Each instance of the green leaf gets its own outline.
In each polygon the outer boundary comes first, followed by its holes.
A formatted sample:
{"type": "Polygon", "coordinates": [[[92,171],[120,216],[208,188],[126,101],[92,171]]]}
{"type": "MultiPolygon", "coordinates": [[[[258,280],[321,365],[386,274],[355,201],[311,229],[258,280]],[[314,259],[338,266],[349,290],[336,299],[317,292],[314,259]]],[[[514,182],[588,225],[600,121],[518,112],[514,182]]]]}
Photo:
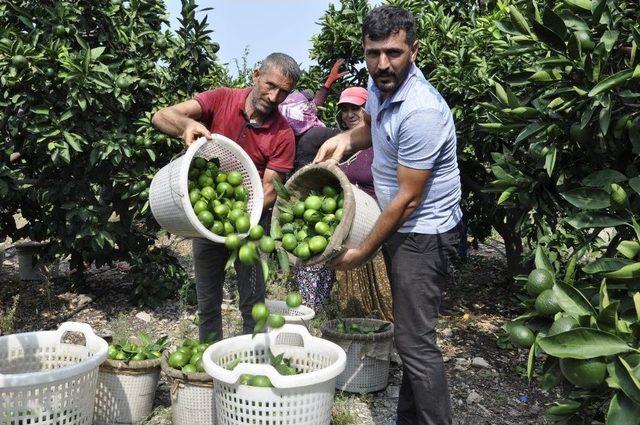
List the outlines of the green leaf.
{"type": "Polygon", "coordinates": [[[36,114],[41,115],[48,116],[49,114],[50,109],[47,107],[37,107],[32,109],[32,111],[36,114]]]}
{"type": "Polygon", "coordinates": [[[582,269],[584,273],[590,274],[603,273],[612,271],[617,270],[625,266],[634,263],[630,260],[619,258],[600,258],[586,265],[582,269]]]}
{"type": "Polygon", "coordinates": [[[567,30],[565,23],[561,17],[557,14],[550,8],[546,8],[543,14],[543,21],[544,25],[552,31],[559,37],[563,40],[566,36],[567,30]]]}
{"type": "Polygon", "coordinates": [[[633,299],[634,305],[636,310],[637,320],[640,321],[640,292],[637,292],[633,294],[633,299]]]}
{"type": "Polygon", "coordinates": [[[282,183],[280,179],[277,175],[274,175],[273,179],[274,189],[278,197],[283,199],[287,202],[290,198],[290,195],[288,191],[282,183]]]}
{"type": "Polygon", "coordinates": [[[539,40],[546,44],[548,46],[557,51],[564,52],[566,48],[565,44],[561,37],[551,30],[534,20],[532,22],[533,29],[539,40]]]}
{"type": "Polygon", "coordinates": [[[599,291],[600,300],[600,308],[602,309],[607,307],[611,304],[610,303],[607,287],[606,279],[602,279],[602,280],[599,291]]]}
{"type": "Polygon", "coordinates": [[[497,205],[501,205],[502,204],[510,198],[517,189],[517,187],[516,186],[512,186],[508,188],[501,194],[501,195],[498,200],[497,205]]]}
{"type": "Polygon", "coordinates": [[[602,330],[607,332],[616,333],[618,326],[618,316],[619,302],[615,302],[610,304],[606,307],[602,309],[599,313],[597,317],[597,321],[598,327],[602,330]]]}
{"type": "Polygon", "coordinates": [[[100,57],[105,50],[107,48],[102,46],[100,47],[98,47],[91,49],[90,56],[92,61],[93,61],[100,57]]]}
{"type": "Polygon", "coordinates": [[[599,116],[599,124],[602,134],[605,135],[608,133],[609,125],[610,127],[611,115],[611,109],[608,105],[607,107],[603,107],[600,111],[599,116]]]}
{"type": "Polygon", "coordinates": [[[555,270],[544,249],[541,245],[538,245],[535,252],[535,264],[536,268],[545,269],[555,275],[555,270]]]}
{"type": "Polygon", "coordinates": [[[578,8],[586,11],[591,12],[591,7],[592,1],[590,0],[564,0],[565,4],[566,4],[575,8],[578,8]]]}
{"type": "Polygon", "coordinates": [[[621,85],[627,81],[631,78],[633,74],[633,70],[625,70],[617,73],[604,79],[594,86],[588,94],[589,97],[593,97],[599,94],[621,85]]]}
{"type": "Polygon", "coordinates": [[[606,213],[582,211],[566,219],[567,223],[577,229],[581,229],[605,227],[613,227],[626,224],[626,221],[618,217],[606,213]]]}
{"type": "Polygon", "coordinates": [[[495,87],[496,95],[501,102],[506,105],[509,105],[509,99],[507,93],[503,87],[502,85],[501,85],[497,82],[494,83],[495,87]]]}
{"type": "Polygon", "coordinates": [[[629,185],[636,193],[640,194],[640,176],[636,176],[636,177],[630,179],[628,183],[629,183],[629,185]]]}
{"type": "Polygon", "coordinates": [[[610,376],[624,393],[628,397],[635,403],[640,404],[640,381],[636,378],[632,372],[632,369],[624,359],[618,356],[613,362],[609,363],[607,367],[610,376]]]}
{"type": "Polygon", "coordinates": [[[577,262],[577,255],[573,254],[565,272],[564,283],[568,284],[569,285],[573,285],[575,278],[575,274],[577,262]]]}
{"type": "Polygon", "coordinates": [[[620,280],[634,280],[640,278],[640,261],[632,264],[627,265],[615,271],[612,271],[605,274],[605,277],[620,280]]]}
{"type": "Polygon", "coordinates": [[[606,30],[600,40],[604,45],[605,49],[607,52],[611,52],[619,36],[619,31],[611,30],[606,30]]]}
{"type": "Polygon", "coordinates": [[[580,403],[573,400],[561,400],[555,402],[549,407],[547,409],[545,413],[545,418],[555,421],[561,421],[566,419],[571,416],[579,410],[581,405],[580,403]]]}
{"type": "Polygon", "coordinates": [[[512,24],[520,31],[524,34],[528,34],[533,35],[526,19],[518,9],[514,6],[509,6],[509,12],[512,24]]]}
{"type": "Polygon", "coordinates": [[[508,183],[512,185],[516,183],[516,179],[505,171],[503,168],[498,165],[493,165],[492,164],[491,169],[496,178],[500,180],[508,183]]]}
{"type": "Polygon", "coordinates": [[[577,188],[560,193],[561,196],[570,203],[578,208],[588,210],[594,210],[606,208],[610,206],[610,197],[608,193],[602,189],[587,187],[577,188]]]}
{"type": "Polygon", "coordinates": [[[516,144],[527,139],[532,136],[537,134],[546,128],[544,125],[538,122],[533,122],[525,127],[518,135],[515,140],[516,144]]]}
{"type": "Polygon", "coordinates": [[[597,171],[590,174],[581,181],[584,186],[595,187],[608,187],[612,183],[619,183],[624,181],[627,179],[626,176],[618,171],[610,169],[605,169],[597,171]]]}
{"type": "Polygon", "coordinates": [[[597,329],[587,328],[575,328],[573,329],[556,335],[540,338],[538,342],[544,352],[555,357],[562,358],[587,359],[633,351],[625,342],[615,335],[597,329]]]}
{"type": "Polygon", "coordinates": [[[640,406],[629,398],[621,391],[616,391],[610,403],[606,419],[607,425],[640,425],[640,406]]]}
{"type": "Polygon", "coordinates": [[[534,343],[530,348],[528,356],[527,367],[527,377],[530,382],[533,377],[533,375],[535,371],[535,353],[537,346],[534,341],[534,343]]]}
{"type": "Polygon", "coordinates": [[[553,291],[561,307],[565,312],[574,316],[575,317],[590,315],[594,315],[595,311],[589,302],[578,289],[574,287],[561,282],[556,282],[553,288],[553,291]]]}
{"type": "Polygon", "coordinates": [[[548,151],[548,152],[545,157],[545,163],[544,167],[547,172],[549,176],[551,176],[555,167],[557,155],[557,150],[555,146],[548,151]]]}

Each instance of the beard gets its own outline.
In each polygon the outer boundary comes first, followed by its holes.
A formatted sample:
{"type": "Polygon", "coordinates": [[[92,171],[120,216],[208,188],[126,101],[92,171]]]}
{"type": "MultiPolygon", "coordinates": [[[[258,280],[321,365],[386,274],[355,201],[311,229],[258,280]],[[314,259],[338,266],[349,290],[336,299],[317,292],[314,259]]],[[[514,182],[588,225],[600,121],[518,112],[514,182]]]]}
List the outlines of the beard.
{"type": "Polygon", "coordinates": [[[403,83],[407,76],[409,72],[411,64],[409,62],[406,67],[396,72],[389,70],[376,72],[373,76],[374,81],[379,90],[383,93],[387,94],[391,94],[403,83]]]}
{"type": "Polygon", "coordinates": [[[256,96],[252,96],[251,102],[254,109],[260,114],[264,116],[270,115],[276,110],[277,106],[271,103],[256,96]]]}

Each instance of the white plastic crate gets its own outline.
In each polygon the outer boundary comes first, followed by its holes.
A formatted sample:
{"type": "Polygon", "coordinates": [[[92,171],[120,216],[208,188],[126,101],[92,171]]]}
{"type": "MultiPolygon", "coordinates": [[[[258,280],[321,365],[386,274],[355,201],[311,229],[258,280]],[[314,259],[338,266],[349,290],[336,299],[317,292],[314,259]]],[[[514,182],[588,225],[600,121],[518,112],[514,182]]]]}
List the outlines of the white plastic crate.
{"type": "Polygon", "coordinates": [[[220,170],[226,172],[234,170],[240,172],[243,177],[243,184],[248,190],[247,208],[249,213],[251,226],[258,224],[262,213],[264,195],[260,176],[252,160],[240,145],[219,134],[213,134],[213,140],[208,140],[203,137],[191,144],[184,154],[176,158],[157,172],[151,183],[149,197],[151,210],[155,218],[161,227],[174,234],[185,237],[202,237],[217,243],[224,243],[225,237],[215,234],[205,227],[198,219],[190,203],[188,184],[188,175],[191,163],[195,157],[202,157],[206,159],[217,158],[220,163],[220,170]]]}
{"type": "Polygon", "coordinates": [[[71,425],[89,425],[93,423],[93,413],[99,365],[107,358],[108,343],[97,336],[89,325],[76,322],[65,322],[55,331],[45,331],[17,334],[0,337],[0,423],[13,425],[35,423],[46,425],[60,424],[71,425]],[[81,345],[63,342],[63,337],[69,332],[78,332],[84,336],[85,344],[81,345]]]}
{"type": "Polygon", "coordinates": [[[280,328],[254,336],[244,335],[227,339],[214,344],[204,352],[203,361],[205,369],[213,378],[218,425],[255,424],[269,425],[273,424],[326,425],[330,423],[335,391],[335,378],[345,369],[346,353],[336,344],[310,335],[304,326],[287,324],[280,328]],[[282,353],[300,373],[296,375],[284,376],[269,364],[269,350],[276,356],[282,353]],[[274,387],[256,387],[239,384],[241,374],[263,375],[269,378],[274,387]],[[242,361],[232,370],[227,370],[226,366],[239,357],[242,361]]]}

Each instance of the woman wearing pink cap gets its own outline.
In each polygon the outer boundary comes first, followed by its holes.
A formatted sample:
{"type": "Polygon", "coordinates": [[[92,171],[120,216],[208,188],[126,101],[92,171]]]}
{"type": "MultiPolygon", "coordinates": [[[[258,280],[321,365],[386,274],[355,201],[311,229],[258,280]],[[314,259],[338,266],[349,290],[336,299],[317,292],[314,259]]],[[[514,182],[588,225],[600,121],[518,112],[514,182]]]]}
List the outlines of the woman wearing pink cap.
{"type": "MultiPolygon", "coordinates": [[[[337,300],[344,315],[362,317],[376,316],[381,319],[392,320],[391,290],[386,268],[382,255],[378,254],[373,260],[357,268],[342,272],[336,272],[337,286],[336,290],[337,300]]],[[[364,106],[367,100],[368,91],[360,87],[349,87],[342,92],[338,103],[339,111],[337,117],[338,124],[342,130],[348,130],[357,126],[364,119],[364,106]]],[[[364,191],[375,198],[372,173],[373,149],[369,148],[360,151],[339,165],[350,181],[364,191]]]]}

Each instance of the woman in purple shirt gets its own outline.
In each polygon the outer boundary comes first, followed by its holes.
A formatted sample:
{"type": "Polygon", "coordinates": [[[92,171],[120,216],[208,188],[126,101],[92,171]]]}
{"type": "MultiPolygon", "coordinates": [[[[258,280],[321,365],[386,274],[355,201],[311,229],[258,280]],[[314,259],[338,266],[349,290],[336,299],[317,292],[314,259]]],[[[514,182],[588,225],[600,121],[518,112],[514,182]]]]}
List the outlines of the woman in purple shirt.
{"type": "MultiPolygon", "coordinates": [[[[378,254],[373,260],[357,268],[343,272],[336,272],[337,287],[336,292],[337,299],[343,314],[354,317],[377,317],[381,319],[392,320],[391,290],[386,268],[382,255],[378,254]]],[[[367,98],[367,90],[360,87],[352,87],[346,89],[342,92],[338,103],[339,109],[337,120],[341,130],[348,130],[358,125],[364,117],[364,108],[367,98]]],[[[370,195],[375,198],[372,171],[373,149],[369,148],[358,152],[339,166],[351,182],[370,195]]]]}

